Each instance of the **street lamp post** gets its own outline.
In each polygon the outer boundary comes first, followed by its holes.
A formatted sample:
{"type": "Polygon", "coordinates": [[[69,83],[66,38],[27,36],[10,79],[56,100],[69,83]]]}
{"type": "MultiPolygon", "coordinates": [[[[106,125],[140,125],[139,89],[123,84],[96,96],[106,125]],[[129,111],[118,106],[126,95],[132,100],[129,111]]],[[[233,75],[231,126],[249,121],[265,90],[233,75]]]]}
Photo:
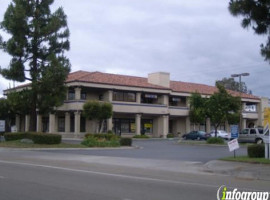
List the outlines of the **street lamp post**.
{"type": "Polygon", "coordinates": [[[242,84],[241,80],[242,76],[248,76],[251,74],[247,73],[243,73],[239,74],[232,74],[231,77],[234,78],[239,77],[239,85],[240,101],[240,109],[241,113],[240,114],[239,129],[239,134],[240,132],[242,128],[241,129],[242,123],[242,110],[243,112],[242,107],[242,103],[241,99],[242,93],[242,84]]]}

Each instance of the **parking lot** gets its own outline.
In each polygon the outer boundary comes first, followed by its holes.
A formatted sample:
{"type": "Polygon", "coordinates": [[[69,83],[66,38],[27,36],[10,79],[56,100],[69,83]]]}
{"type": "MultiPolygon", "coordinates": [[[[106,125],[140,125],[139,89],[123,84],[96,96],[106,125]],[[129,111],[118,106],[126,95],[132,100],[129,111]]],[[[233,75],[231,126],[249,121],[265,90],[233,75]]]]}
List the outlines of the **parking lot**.
{"type": "MultiPolygon", "coordinates": [[[[134,158],[168,160],[189,161],[200,162],[205,163],[209,161],[219,159],[224,157],[233,156],[233,152],[229,152],[229,148],[225,145],[221,146],[217,145],[199,145],[178,144],[178,139],[170,139],[172,140],[164,139],[150,139],[146,140],[134,140],[132,145],[138,147],[134,149],[103,149],[81,150],[57,150],[55,151],[51,150],[47,152],[55,153],[53,152],[70,154],[87,155],[104,156],[119,157],[134,158]]],[[[247,155],[246,145],[241,147],[236,151],[236,155],[247,155]]]]}

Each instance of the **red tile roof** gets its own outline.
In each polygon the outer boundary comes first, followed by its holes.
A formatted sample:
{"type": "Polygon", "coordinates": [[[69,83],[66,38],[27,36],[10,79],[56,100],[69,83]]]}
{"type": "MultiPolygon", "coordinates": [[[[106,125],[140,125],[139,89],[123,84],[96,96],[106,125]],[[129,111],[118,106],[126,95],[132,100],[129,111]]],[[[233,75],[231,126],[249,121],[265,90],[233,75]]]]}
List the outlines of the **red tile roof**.
{"type": "Polygon", "coordinates": [[[77,71],[76,72],[70,73],[68,77],[66,82],[72,82],[76,81],[83,82],[94,83],[105,84],[122,86],[139,87],[145,88],[162,89],[168,90],[169,88],[164,87],[148,83],[147,79],[145,78],[132,76],[113,74],[97,72],[93,72],[77,71]]]}
{"type": "MultiPolygon", "coordinates": [[[[208,85],[192,83],[177,81],[170,81],[170,88],[168,88],[148,83],[148,79],[147,78],[131,76],[123,75],[113,74],[98,72],[75,71],[77,72],[70,73],[68,77],[66,82],[75,82],[73,81],[104,84],[123,86],[136,87],[149,88],[156,89],[171,90],[175,92],[180,92],[187,93],[198,92],[205,95],[211,95],[215,92],[217,92],[217,88],[213,86],[208,86],[208,85]]],[[[242,93],[242,98],[256,99],[260,98],[252,95],[242,93]]],[[[228,92],[235,96],[239,96],[239,92],[231,91],[228,92]]]]}

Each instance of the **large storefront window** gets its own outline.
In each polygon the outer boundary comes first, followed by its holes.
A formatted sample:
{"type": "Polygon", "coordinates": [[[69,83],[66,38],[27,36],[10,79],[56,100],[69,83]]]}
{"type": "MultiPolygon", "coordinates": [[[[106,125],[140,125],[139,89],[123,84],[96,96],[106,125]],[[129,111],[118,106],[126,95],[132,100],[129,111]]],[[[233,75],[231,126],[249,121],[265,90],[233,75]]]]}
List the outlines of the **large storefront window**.
{"type": "Polygon", "coordinates": [[[113,100],[116,101],[121,101],[132,102],[136,102],[136,94],[133,92],[128,92],[118,91],[114,91],[113,94],[113,100]]]}
{"type": "Polygon", "coordinates": [[[59,117],[58,120],[58,132],[65,132],[65,118],[63,117],[59,117]]]}
{"type": "Polygon", "coordinates": [[[121,135],[123,133],[135,133],[136,130],[135,121],[134,119],[113,119],[113,123],[114,127],[113,128],[114,132],[118,135],[121,135]]]}
{"type": "Polygon", "coordinates": [[[145,134],[145,133],[152,134],[153,132],[153,120],[149,119],[142,119],[141,125],[142,129],[142,132],[140,133],[145,134]]]}

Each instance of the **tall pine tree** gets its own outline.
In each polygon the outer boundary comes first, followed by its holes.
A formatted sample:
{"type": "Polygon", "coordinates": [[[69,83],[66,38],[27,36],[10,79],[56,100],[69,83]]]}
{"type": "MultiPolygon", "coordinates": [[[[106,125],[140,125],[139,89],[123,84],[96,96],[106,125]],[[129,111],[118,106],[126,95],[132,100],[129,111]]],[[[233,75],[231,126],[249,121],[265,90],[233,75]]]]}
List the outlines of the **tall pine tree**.
{"type": "Polygon", "coordinates": [[[265,59],[266,60],[270,62],[270,1],[268,0],[230,0],[229,6],[229,10],[233,16],[241,16],[243,17],[242,22],[242,27],[245,28],[252,27],[252,28],[256,34],[261,35],[265,35],[267,38],[266,44],[261,44],[261,53],[262,55],[265,59]]]}
{"type": "Polygon", "coordinates": [[[46,113],[53,111],[54,107],[61,105],[66,95],[66,88],[64,84],[71,67],[68,58],[63,54],[70,48],[69,37],[69,30],[67,26],[67,17],[64,12],[62,7],[58,8],[55,12],[51,12],[50,7],[55,0],[12,0],[5,13],[3,21],[1,23],[1,29],[11,35],[11,38],[4,42],[0,36],[0,47],[3,51],[8,53],[12,58],[8,67],[4,69],[0,67],[0,74],[7,79],[22,82],[27,80],[31,81],[31,108],[28,113],[31,115],[30,126],[30,130],[35,130],[36,124],[36,116],[37,112],[46,113]]]}

